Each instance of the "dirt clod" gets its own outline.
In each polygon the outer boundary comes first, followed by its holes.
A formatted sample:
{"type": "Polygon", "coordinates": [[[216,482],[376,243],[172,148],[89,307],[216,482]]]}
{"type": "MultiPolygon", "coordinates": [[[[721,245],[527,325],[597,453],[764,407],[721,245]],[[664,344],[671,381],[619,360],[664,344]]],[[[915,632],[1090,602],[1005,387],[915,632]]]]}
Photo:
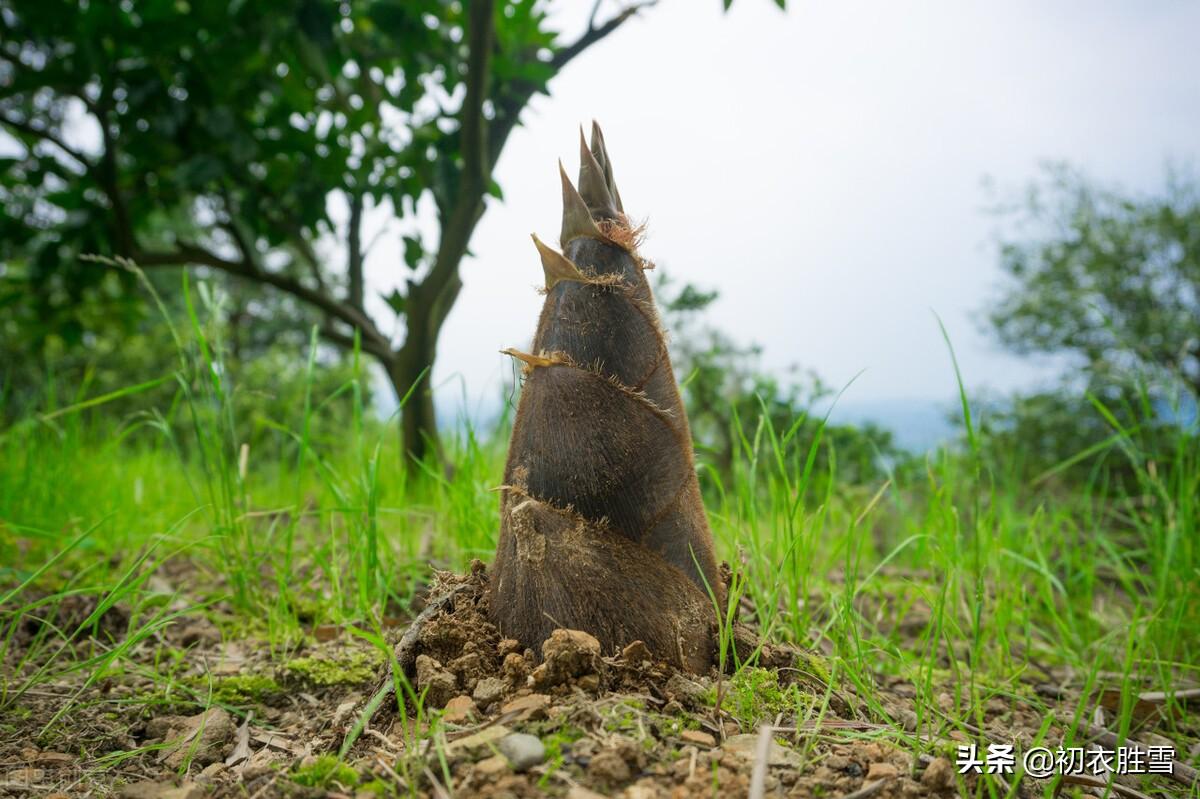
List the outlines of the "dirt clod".
{"type": "Polygon", "coordinates": [[[949,760],[942,757],[933,759],[926,767],[921,777],[921,784],[935,791],[948,789],[954,787],[955,769],[949,760]]]}
{"type": "Polygon", "coordinates": [[[868,770],[866,777],[867,781],[873,781],[883,779],[892,779],[899,775],[899,770],[893,765],[889,763],[876,762],[871,764],[868,770]]]}
{"type": "Polygon", "coordinates": [[[685,743],[711,748],[715,746],[716,742],[715,738],[711,734],[698,730],[685,730],[680,735],[680,739],[685,743]]]}
{"type": "Polygon", "coordinates": [[[535,693],[520,697],[505,704],[501,707],[501,714],[506,716],[513,713],[517,721],[535,720],[545,718],[551,701],[549,696],[535,693]]]}
{"type": "Polygon", "coordinates": [[[454,674],[444,668],[440,662],[429,656],[421,654],[416,658],[416,669],[417,689],[426,691],[426,702],[429,707],[441,708],[458,693],[458,681],[454,674]]]}
{"type": "Polygon", "coordinates": [[[462,724],[479,715],[479,710],[472,698],[466,695],[458,695],[446,703],[443,718],[447,723],[462,724]]]}
{"type": "Polygon", "coordinates": [[[651,660],[651,654],[645,643],[641,641],[635,641],[624,647],[621,653],[621,659],[630,665],[639,665],[646,661],[651,660]]]}
{"type": "Polygon", "coordinates": [[[481,707],[486,708],[502,697],[506,689],[504,682],[500,679],[495,677],[485,677],[476,683],[472,696],[476,703],[481,707]]]}
{"type": "MultiPolygon", "coordinates": [[[[744,760],[754,762],[757,757],[759,737],[757,733],[746,733],[734,735],[728,738],[721,747],[722,751],[744,760]]],[[[794,768],[800,766],[800,757],[793,751],[772,740],[768,748],[767,761],[770,766],[784,766],[794,768]]]]}
{"type": "Polygon", "coordinates": [[[147,734],[160,740],[166,745],[158,757],[165,767],[178,770],[186,763],[202,767],[223,759],[227,745],[231,743],[236,729],[228,712],[219,708],[211,708],[203,713],[188,717],[172,716],[157,717],[146,726],[147,734]]]}
{"type": "Polygon", "coordinates": [[[556,629],[543,644],[543,663],[536,668],[532,674],[534,685],[543,688],[553,687],[567,682],[574,678],[598,673],[601,666],[600,656],[601,648],[598,640],[586,632],[575,630],[556,629]]]}
{"type": "Polygon", "coordinates": [[[588,775],[594,779],[611,786],[618,785],[627,781],[631,778],[631,771],[624,758],[614,750],[607,750],[599,753],[592,758],[587,768],[588,775]]]}

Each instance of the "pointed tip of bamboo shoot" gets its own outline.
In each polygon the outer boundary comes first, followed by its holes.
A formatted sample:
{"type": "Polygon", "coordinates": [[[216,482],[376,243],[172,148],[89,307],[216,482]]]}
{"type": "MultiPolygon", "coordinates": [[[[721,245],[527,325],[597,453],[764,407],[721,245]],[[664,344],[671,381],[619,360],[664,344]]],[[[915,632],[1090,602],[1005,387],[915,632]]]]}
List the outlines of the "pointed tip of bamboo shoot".
{"type": "Polygon", "coordinates": [[[556,358],[554,353],[547,355],[536,355],[518,350],[514,348],[501,349],[500,352],[522,362],[526,368],[548,367],[564,363],[564,359],[560,357],[556,358]]]}
{"type": "Polygon", "coordinates": [[[606,186],[613,201],[616,211],[623,214],[624,210],[620,195],[615,182],[611,157],[608,154],[602,130],[597,122],[592,120],[590,149],[593,156],[603,169],[606,186]]]}
{"type": "Polygon", "coordinates": [[[592,217],[587,204],[571,182],[560,159],[559,166],[563,197],[563,212],[560,245],[565,246],[570,240],[582,236],[597,238],[604,238],[592,217]]]}
{"type": "Polygon", "coordinates": [[[580,132],[580,154],[579,191],[594,219],[616,219],[617,210],[607,183],[605,169],[589,147],[581,127],[580,132]]]}
{"type": "Polygon", "coordinates": [[[538,251],[545,276],[545,288],[548,292],[559,282],[564,280],[585,281],[585,276],[575,263],[540,240],[536,234],[530,235],[538,251]]]}

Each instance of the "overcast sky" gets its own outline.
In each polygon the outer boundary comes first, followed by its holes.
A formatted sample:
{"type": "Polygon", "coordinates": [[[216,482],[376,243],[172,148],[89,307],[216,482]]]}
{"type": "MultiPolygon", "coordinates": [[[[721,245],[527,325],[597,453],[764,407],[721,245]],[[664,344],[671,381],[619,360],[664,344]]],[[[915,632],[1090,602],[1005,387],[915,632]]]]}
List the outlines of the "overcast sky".
{"type": "MultiPolygon", "coordinates": [[[[627,212],[650,223],[644,253],[672,277],[721,291],[710,320],[739,339],[763,345],[768,367],[810,367],[837,387],[864,369],[846,400],[945,399],[954,392],[953,373],[931,311],[941,315],[954,341],[967,385],[1005,391],[1046,381],[1050,369],[1006,356],[981,329],[981,315],[1000,280],[983,178],[1014,191],[1030,181],[1046,159],[1067,159],[1102,181],[1142,190],[1161,185],[1167,162],[1196,166],[1200,125],[1200,4],[1177,2],[790,2],[782,13],[768,0],[740,0],[724,15],[719,0],[665,0],[577,59],[551,85],[552,96],[535,99],[496,167],[506,200],[491,204],[461,271],[465,287],[443,331],[435,377],[444,407],[466,391],[472,404],[491,404],[511,368],[499,348],[528,346],[542,299],[535,292],[541,270],[528,233],[556,241],[560,210],[556,159],[577,170],[577,127],[595,117],[603,126],[627,212]]],[[[404,268],[394,240],[381,241],[372,254],[369,278],[388,291],[404,268]]],[[[583,27],[581,12],[558,17],[568,31],[583,27]]]]}

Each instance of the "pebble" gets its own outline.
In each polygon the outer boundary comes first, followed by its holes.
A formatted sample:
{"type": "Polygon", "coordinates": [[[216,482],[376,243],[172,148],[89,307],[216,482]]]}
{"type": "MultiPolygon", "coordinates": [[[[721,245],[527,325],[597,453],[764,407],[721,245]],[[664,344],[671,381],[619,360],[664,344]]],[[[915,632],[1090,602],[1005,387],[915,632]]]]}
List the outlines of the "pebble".
{"type": "Polygon", "coordinates": [[[503,705],[501,709],[501,714],[516,713],[516,720],[520,721],[541,719],[546,717],[550,702],[550,696],[535,693],[515,699],[503,705]]]}
{"type": "Polygon", "coordinates": [[[505,684],[502,679],[495,677],[485,677],[478,681],[473,692],[473,699],[482,707],[486,707],[499,699],[503,696],[505,689],[505,684]]]}
{"type": "Polygon", "coordinates": [[[715,746],[716,742],[714,736],[708,733],[698,730],[690,730],[685,730],[680,734],[680,738],[683,742],[700,745],[711,748],[715,746]]]}
{"type": "Polygon", "coordinates": [[[444,721],[455,724],[462,724],[478,714],[478,709],[473,699],[465,695],[460,695],[450,700],[446,705],[443,717],[444,721]]]}
{"type": "Polygon", "coordinates": [[[496,724],[485,728],[470,736],[450,742],[446,749],[447,756],[454,755],[486,747],[496,742],[509,734],[510,730],[502,725],[496,724]]]}
{"type": "Polygon", "coordinates": [[[927,765],[921,777],[921,783],[927,787],[937,790],[953,787],[955,779],[955,769],[949,760],[943,757],[937,757],[927,765]]]}
{"type": "Polygon", "coordinates": [[[883,779],[891,779],[899,776],[899,771],[893,764],[881,762],[871,763],[866,776],[866,781],[873,781],[883,779]]]}
{"type": "Polygon", "coordinates": [[[417,685],[418,689],[426,690],[426,707],[441,708],[458,693],[456,676],[444,668],[440,662],[433,658],[423,654],[417,656],[415,665],[417,685]]]}
{"type": "Polygon", "coordinates": [[[621,657],[627,663],[635,665],[639,665],[645,661],[651,660],[651,655],[645,643],[639,640],[631,643],[622,650],[621,657]]]}
{"type": "Polygon", "coordinates": [[[476,773],[482,776],[494,776],[507,771],[509,766],[508,761],[503,755],[494,755],[478,762],[474,767],[476,773]]]}
{"type": "Polygon", "coordinates": [[[623,758],[613,750],[605,750],[595,755],[590,761],[587,767],[588,774],[593,778],[611,784],[627,781],[631,776],[630,768],[623,758]]]}
{"type": "Polygon", "coordinates": [[[566,799],[604,799],[603,795],[595,792],[580,785],[575,785],[570,788],[566,795],[566,799]]]}
{"type": "Polygon", "coordinates": [[[524,771],[543,762],[546,755],[545,748],[540,739],[533,735],[522,733],[512,733],[501,739],[497,744],[497,748],[509,761],[516,772],[524,771]]]}
{"type": "MultiPolygon", "coordinates": [[[[729,736],[722,746],[722,750],[752,762],[756,759],[758,734],[754,733],[746,733],[729,736]]],[[[772,740],[768,750],[768,766],[779,766],[800,767],[800,758],[796,753],[772,740]]]]}

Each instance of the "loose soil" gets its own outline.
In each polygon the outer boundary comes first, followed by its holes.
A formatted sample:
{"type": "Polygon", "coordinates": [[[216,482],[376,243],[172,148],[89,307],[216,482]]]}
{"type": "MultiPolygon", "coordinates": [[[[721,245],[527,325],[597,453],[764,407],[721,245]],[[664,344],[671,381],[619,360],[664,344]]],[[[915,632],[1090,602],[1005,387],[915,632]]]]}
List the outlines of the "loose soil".
{"type": "MultiPolygon", "coordinates": [[[[752,629],[738,625],[734,639],[739,655],[757,654],[757,665],[738,674],[685,674],[654,660],[638,642],[617,653],[604,653],[587,633],[559,629],[538,654],[505,637],[486,619],[486,568],[477,563],[467,575],[438,573],[428,593],[429,609],[414,628],[398,624],[386,633],[393,657],[344,630],[319,628],[294,651],[273,653],[255,640],[223,640],[217,628],[201,616],[189,616],[131,650],[135,668],[93,679],[85,668],[29,690],[0,723],[0,796],[290,797],[403,795],[485,797],[623,797],[639,799],[758,795],[796,797],[899,797],[976,795],[978,776],[958,774],[954,759],[959,745],[997,743],[1056,748],[1064,738],[1063,722],[1041,729],[1047,715],[1069,720],[1081,706],[1097,726],[1111,720],[1120,698],[1101,692],[1082,702],[1080,680],[1067,670],[1031,667],[1021,681],[996,692],[969,720],[956,713],[963,686],[947,666],[933,713],[917,717],[917,687],[905,679],[875,674],[875,707],[853,692],[829,686],[823,653],[758,642],[752,629]],[[393,658],[410,672],[399,701],[389,687],[393,658]]],[[[1135,706],[1135,738],[1150,745],[1171,745],[1185,768],[1200,756],[1200,717],[1191,707],[1165,731],[1163,705],[1149,697],[1135,706]]],[[[54,620],[29,618],[17,627],[1,676],[12,685],[39,665],[21,659],[42,623],[71,628],[64,614],[86,620],[94,607],[71,605],[54,620]]],[[[131,614],[118,605],[69,645],[79,659],[119,644],[131,614]]],[[[1120,776],[1114,789],[1124,795],[1187,796],[1180,778],[1120,776]]],[[[1007,778],[1013,796],[1045,796],[1051,780],[1007,778]]],[[[924,624],[917,619],[896,630],[915,647],[924,624]]],[[[1101,795],[1100,789],[1076,784],[1061,786],[1065,795],[1101,795]]]]}

